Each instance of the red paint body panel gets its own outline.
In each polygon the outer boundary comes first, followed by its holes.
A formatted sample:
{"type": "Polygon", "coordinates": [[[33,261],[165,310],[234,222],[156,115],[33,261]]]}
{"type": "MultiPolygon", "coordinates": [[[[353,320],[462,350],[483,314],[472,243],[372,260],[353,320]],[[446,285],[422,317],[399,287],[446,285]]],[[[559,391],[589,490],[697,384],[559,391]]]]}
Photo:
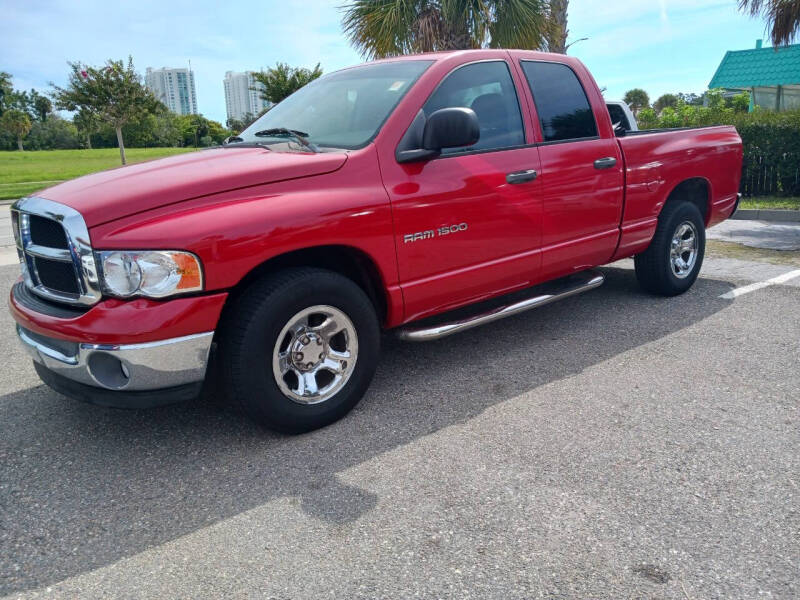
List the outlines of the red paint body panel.
{"type": "Polygon", "coordinates": [[[200,296],[179,298],[168,301],[155,301],[141,298],[128,301],[110,299],[102,301],[80,316],[72,319],[57,318],[32,311],[18,304],[12,296],[9,300],[11,314],[18,323],[28,329],[52,337],[73,341],[100,344],[125,344],[140,343],[172,338],[211,331],[215,328],[227,297],[226,292],[200,296]]]}
{"type": "Polygon", "coordinates": [[[38,194],[42,197],[65,204],[79,211],[90,227],[136,213],[143,212],[188,199],[274,182],[305,177],[337,170],[345,163],[347,156],[343,153],[330,153],[320,154],[275,152],[260,148],[220,148],[188,153],[123,167],[88,175],[57,185],[38,194]]]}
{"type": "MultiPolygon", "coordinates": [[[[735,206],[742,156],[741,141],[732,126],[669,131],[615,138],[601,93],[585,67],[574,58],[526,51],[478,50],[424,55],[433,62],[398,104],[371,143],[359,150],[315,154],[278,152],[255,148],[226,148],[177,156],[91,175],[46,190],[41,196],[69,205],[85,215],[94,249],[184,249],[196,253],[203,262],[206,295],[159,302],[105,300],[76,320],[53,319],[12,304],[14,319],[37,332],[61,338],[109,343],[149,341],[215,329],[227,292],[265,261],[293,251],[322,246],[344,246],[372,262],[384,291],[388,309],[384,325],[390,327],[643,251],[651,241],[660,211],[673,188],[690,178],[706,181],[710,193],[708,224],[727,218],[735,206]],[[449,72],[463,64],[488,60],[508,62],[523,114],[526,144],[521,147],[444,156],[423,162],[399,164],[394,156],[399,142],[430,94],[449,72]],[[598,138],[544,144],[533,99],[518,62],[528,59],[566,63],[579,75],[596,118],[598,138]],[[538,171],[537,180],[515,186],[505,182],[506,173],[530,169],[538,171]],[[409,243],[404,236],[463,224],[452,233],[409,243]],[[593,161],[607,156],[618,159],[614,168],[595,170],[593,161]]],[[[418,56],[387,60],[416,60],[418,56]]]]}

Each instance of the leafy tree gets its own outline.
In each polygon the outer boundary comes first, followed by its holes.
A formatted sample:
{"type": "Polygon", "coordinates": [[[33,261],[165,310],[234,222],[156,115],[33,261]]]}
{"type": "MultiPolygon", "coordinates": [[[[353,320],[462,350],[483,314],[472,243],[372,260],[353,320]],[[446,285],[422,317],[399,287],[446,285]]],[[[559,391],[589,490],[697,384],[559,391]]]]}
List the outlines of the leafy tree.
{"type": "Polygon", "coordinates": [[[634,114],[638,116],[639,111],[649,107],[649,96],[646,91],[639,88],[634,88],[625,93],[623,99],[629,106],[634,114]]]}
{"type": "Polygon", "coordinates": [[[57,114],[52,114],[45,121],[33,120],[31,129],[25,141],[26,148],[30,150],[61,149],[81,148],[81,138],[75,125],[69,121],[61,118],[57,114]]]}
{"type": "Polygon", "coordinates": [[[257,115],[253,115],[252,113],[245,113],[240,120],[231,118],[226,121],[226,127],[234,134],[239,134],[269,109],[266,109],[257,115]]]}
{"type": "Polygon", "coordinates": [[[694,93],[679,93],[675,95],[677,95],[678,99],[682,101],[686,104],[694,106],[703,106],[703,94],[699,95],[694,93]]]}
{"type": "Polygon", "coordinates": [[[653,107],[656,113],[660,113],[664,108],[669,107],[675,107],[678,103],[678,97],[674,94],[668,93],[662,95],[654,102],[653,107]]]}
{"type": "Polygon", "coordinates": [[[232,131],[234,135],[237,135],[246,128],[244,123],[244,119],[227,118],[226,125],[228,129],[232,131]]]}
{"type": "Polygon", "coordinates": [[[40,94],[35,90],[31,90],[30,98],[31,100],[30,105],[36,118],[41,122],[45,122],[47,118],[52,112],[53,108],[52,103],[49,98],[40,94]]]}
{"type": "Polygon", "coordinates": [[[287,64],[278,62],[275,67],[262,71],[253,73],[254,78],[261,86],[252,89],[260,92],[261,98],[271,103],[276,104],[305,85],[322,75],[322,70],[319,63],[312,69],[291,67],[287,64]]]}
{"type": "Polygon", "coordinates": [[[800,30],[800,1],[796,0],[739,0],[739,6],[740,10],[754,17],[759,16],[766,21],[773,46],[787,45],[793,42],[797,37],[800,30]]]}
{"type": "Polygon", "coordinates": [[[101,122],[97,114],[87,108],[80,108],[73,117],[73,123],[77,129],[85,138],[85,144],[87,149],[92,149],[91,135],[99,130],[101,125],[101,122]]]}
{"type": "Polygon", "coordinates": [[[180,133],[182,146],[206,146],[220,144],[227,137],[231,135],[231,132],[219,123],[208,119],[200,115],[176,115],[175,118],[176,125],[180,133]]]}
{"type": "Polygon", "coordinates": [[[134,69],[132,58],[129,57],[127,66],[121,61],[109,60],[103,67],[90,67],[77,62],[69,63],[71,70],[67,87],[63,88],[53,85],[54,91],[53,95],[59,108],[73,111],[85,109],[95,114],[100,121],[110,124],[115,129],[122,165],[126,162],[122,128],[137,117],[157,111],[161,105],[143,84],[140,77],[134,69]]]}
{"type": "MultiPolygon", "coordinates": [[[[441,50],[466,49],[486,47],[539,49],[546,46],[549,36],[555,34],[549,0],[354,0],[344,8],[343,29],[350,41],[365,57],[374,58],[441,50]]],[[[566,21],[562,24],[566,33],[566,21]]]]}
{"type": "Polygon", "coordinates": [[[16,137],[18,149],[20,151],[24,150],[22,141],[31,129],[32,124],[29,115],[23,111],[18,109],[10,109],[5,111],[0,119],[0,128],[8,132],[16,137]]]}
{"type": "Polygon", "coordinates": [[[6,72],[0,71],[0,114],[1,116],[7,106],[7,102],[13,91],[12,79],[10,74],[6,72]]]}
{"type": "Polygon", "coordinates": [[[727,106],[728,106],[738,113],[748,112],[750,105],[750,93],[745,91],[725,100],[727,106]]]}

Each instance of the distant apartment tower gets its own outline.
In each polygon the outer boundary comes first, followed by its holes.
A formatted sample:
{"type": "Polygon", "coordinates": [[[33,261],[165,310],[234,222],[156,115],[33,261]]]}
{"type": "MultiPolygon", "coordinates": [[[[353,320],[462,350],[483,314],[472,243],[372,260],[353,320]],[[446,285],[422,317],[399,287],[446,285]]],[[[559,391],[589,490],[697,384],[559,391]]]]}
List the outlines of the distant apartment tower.
{"type": "Polygon", "coordinates": [[[263,86],[254,79],[252,71],[242,72],[227,71],[223,82],[227,114],[227,118],[241,120],[248,114],[256,116],[271,104],[267,101],[262,99],[258,90],[263,86]]]}
{"type": "Polygon", "coordinates": [[[147,67],[145,79],[146,87],[151,90],[156,97],[167,106],[170,111],[179,114],[198,114],[194,72],[187,68],[167,68],[155,69],[147,67]]]}

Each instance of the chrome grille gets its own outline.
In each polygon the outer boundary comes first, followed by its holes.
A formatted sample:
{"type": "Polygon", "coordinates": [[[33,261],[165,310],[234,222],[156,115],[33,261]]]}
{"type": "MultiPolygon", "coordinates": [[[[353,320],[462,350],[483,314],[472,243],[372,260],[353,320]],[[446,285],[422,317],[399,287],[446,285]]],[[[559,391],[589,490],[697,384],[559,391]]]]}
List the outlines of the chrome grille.
{"type": "Polygon", "coordinates": [[[98,302],[101,296],[95,262],[86,225],[81,215],[72,208],[46,199],[32,197],[18,200],[11,208],[12,225],[26,286],[34,293],[49,300],[76,305],[90,305],[98,302]]]}

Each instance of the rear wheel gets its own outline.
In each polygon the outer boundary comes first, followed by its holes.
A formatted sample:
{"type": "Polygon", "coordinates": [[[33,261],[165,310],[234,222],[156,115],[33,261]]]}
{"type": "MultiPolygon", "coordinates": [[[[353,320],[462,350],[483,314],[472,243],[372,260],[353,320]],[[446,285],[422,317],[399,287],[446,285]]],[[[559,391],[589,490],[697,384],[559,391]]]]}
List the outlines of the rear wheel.
{"type": "Polygon", "coordinates": [[[376,368],[379,349],[379,324],[372,304],[364,292],[352,281],[336,273],[320,269],[300,268],[276,273],[253,284],[230,308],[221,338],[220,355],[228,394],[254,419],[272,429],[294,433],[316,429],[339,419],[355,406],[366,391],[376,368]]]}
{"type": "Polygon", "coordinates": [[[686,201],[669,204],[662,211],[654,237],[646,251],[638,255],[634,259],[637,278],[642,288],[651,293],[668,296],[678,295],[686,291],[692,286],[698,275],[703,262],[705,246],[705,229],[702,215],[695,204],[686,201]]]}

